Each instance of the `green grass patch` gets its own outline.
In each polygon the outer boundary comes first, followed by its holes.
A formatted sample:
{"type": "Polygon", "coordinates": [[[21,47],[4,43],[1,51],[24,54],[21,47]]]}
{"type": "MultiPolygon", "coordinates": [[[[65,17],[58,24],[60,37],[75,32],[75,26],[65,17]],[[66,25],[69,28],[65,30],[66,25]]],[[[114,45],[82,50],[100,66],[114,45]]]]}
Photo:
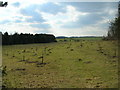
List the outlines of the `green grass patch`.
{"type": "Polygon", "coordinates": [[[3,77],[3,84],[10,88],[12,87],[15,88],[67,88],[117,88],[118,82],[118,73],[117,75],[118,67],[118,57],[117,59],[118,53],[114,51],[118,49],[117,48],[117,46],[114,41],[102,41],[101,38],[73,38],[72,40],[68,39],[65,42],[63,38],[62,40],[64,41],[58,41],[57,43],[41,44],[35,44],[19,45],[15,45],[3,46],[3,66],[7,66],[7,73],[8,74],[3,77]],[[41,57],[43,54],[43,62],[42,64],[42,59],[41,57]]]}

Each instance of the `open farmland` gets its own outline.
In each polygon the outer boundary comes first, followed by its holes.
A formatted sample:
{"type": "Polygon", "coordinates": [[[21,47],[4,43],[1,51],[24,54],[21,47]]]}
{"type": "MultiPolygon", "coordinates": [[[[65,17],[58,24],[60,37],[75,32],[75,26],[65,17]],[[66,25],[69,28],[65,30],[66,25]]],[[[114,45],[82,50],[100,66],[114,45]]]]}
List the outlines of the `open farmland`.
{"type": "Polygon", "coordinates": [[[6,73],[8,74],[3,76],[3,85],[10,88],[117,88],[118,86],[118,46],[116,41],[104,41],[99,38],[91,38],[93,39],[85,38],[75,38],[71,39],[67,38],[69,39],[58,39],[58,42],[52,43],[33,44],[17,45],[13,45],[3,46],[3,66],[6,66],[6,73]]]}

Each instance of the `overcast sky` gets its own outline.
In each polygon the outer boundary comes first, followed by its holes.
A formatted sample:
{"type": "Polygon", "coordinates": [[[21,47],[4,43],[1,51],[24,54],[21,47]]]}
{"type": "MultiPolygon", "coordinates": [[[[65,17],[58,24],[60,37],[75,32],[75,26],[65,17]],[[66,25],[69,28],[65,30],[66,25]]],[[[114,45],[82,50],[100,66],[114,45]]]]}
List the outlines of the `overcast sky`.
{"type": "MultiPolygon", "coordinates": [[[[50,2],[47,0],[10,0],[8,1],[9,5],[5,8],[6,7],[0,7],[0,31],[5,32],[14,33],[16,32],[21,33],[34,33],[32,34],[39,33],[44,33],[53,34],[56,36],[88,36],[86,35],[93,36],[101,36],[106,35],[108,29],[109,21],[114,19],[115,16],[116,18],[117,12],[117,8],[118,4],[117,2],[108,2],[106,1],[111,1],[109,0],[101,0],[101,2],[77,2],[77,0],[74,2],[50,2]]],[[[96,0],[91,0],[94,1],[96,0]]],[[[115,0],[111,0],[113,1],[115,0]]]]}

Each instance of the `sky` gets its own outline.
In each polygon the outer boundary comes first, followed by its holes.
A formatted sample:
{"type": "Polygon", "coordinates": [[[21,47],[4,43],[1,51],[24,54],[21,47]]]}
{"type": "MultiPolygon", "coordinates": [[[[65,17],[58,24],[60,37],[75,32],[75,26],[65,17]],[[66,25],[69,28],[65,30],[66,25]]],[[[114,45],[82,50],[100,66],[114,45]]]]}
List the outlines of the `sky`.
{"type": "MultiPolygon", "coordinates": [[[[16,32],[21,33],[30,33],[34,34],[37,33],[41,33],[52,34],[56,36],[102,36],[108,35],[107,34],[109,23],[111,21],[117,16],[117,12],[118,2],[111,2],[115,0],[102,0],[99,2],[96,0],[92,0],[88,2],[88,0],[82,0],[78,2],[77,0],[72,1],[72,0],[67,1],[63,0],[59,1],[51,0],[53,1],[47,0],[9,0],[8,2],[8,6],[6,7],[0,7],[0,31],[4,33],[5,32],[7,31],[10,34],[12,34],[16,32]]],[[[3,2],[4,2],[8,0],[3,0],[3,2]]]]}

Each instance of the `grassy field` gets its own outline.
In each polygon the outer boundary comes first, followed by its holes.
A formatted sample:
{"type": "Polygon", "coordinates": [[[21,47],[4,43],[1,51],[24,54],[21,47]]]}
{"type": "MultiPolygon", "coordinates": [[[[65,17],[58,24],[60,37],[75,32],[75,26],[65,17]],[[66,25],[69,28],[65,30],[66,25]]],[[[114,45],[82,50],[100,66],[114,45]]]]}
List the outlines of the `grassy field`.
{"type": "Polygon", "coordinates": [[[95,39],[83,38],[73,38],[72,40],[70,39],[58,39],[58,42],[54,43],[36,44],[16,45],[7,46],[3,46],[3,66],[6,66],[6,71],[7,75],[3,76],[3,84],[8,87],[11,88],[117,88],[118,86],[118,63],[117,52],[118,48],[117,46],[117,42],[113,41],[103,41],[99,38],[95,39]]]}

